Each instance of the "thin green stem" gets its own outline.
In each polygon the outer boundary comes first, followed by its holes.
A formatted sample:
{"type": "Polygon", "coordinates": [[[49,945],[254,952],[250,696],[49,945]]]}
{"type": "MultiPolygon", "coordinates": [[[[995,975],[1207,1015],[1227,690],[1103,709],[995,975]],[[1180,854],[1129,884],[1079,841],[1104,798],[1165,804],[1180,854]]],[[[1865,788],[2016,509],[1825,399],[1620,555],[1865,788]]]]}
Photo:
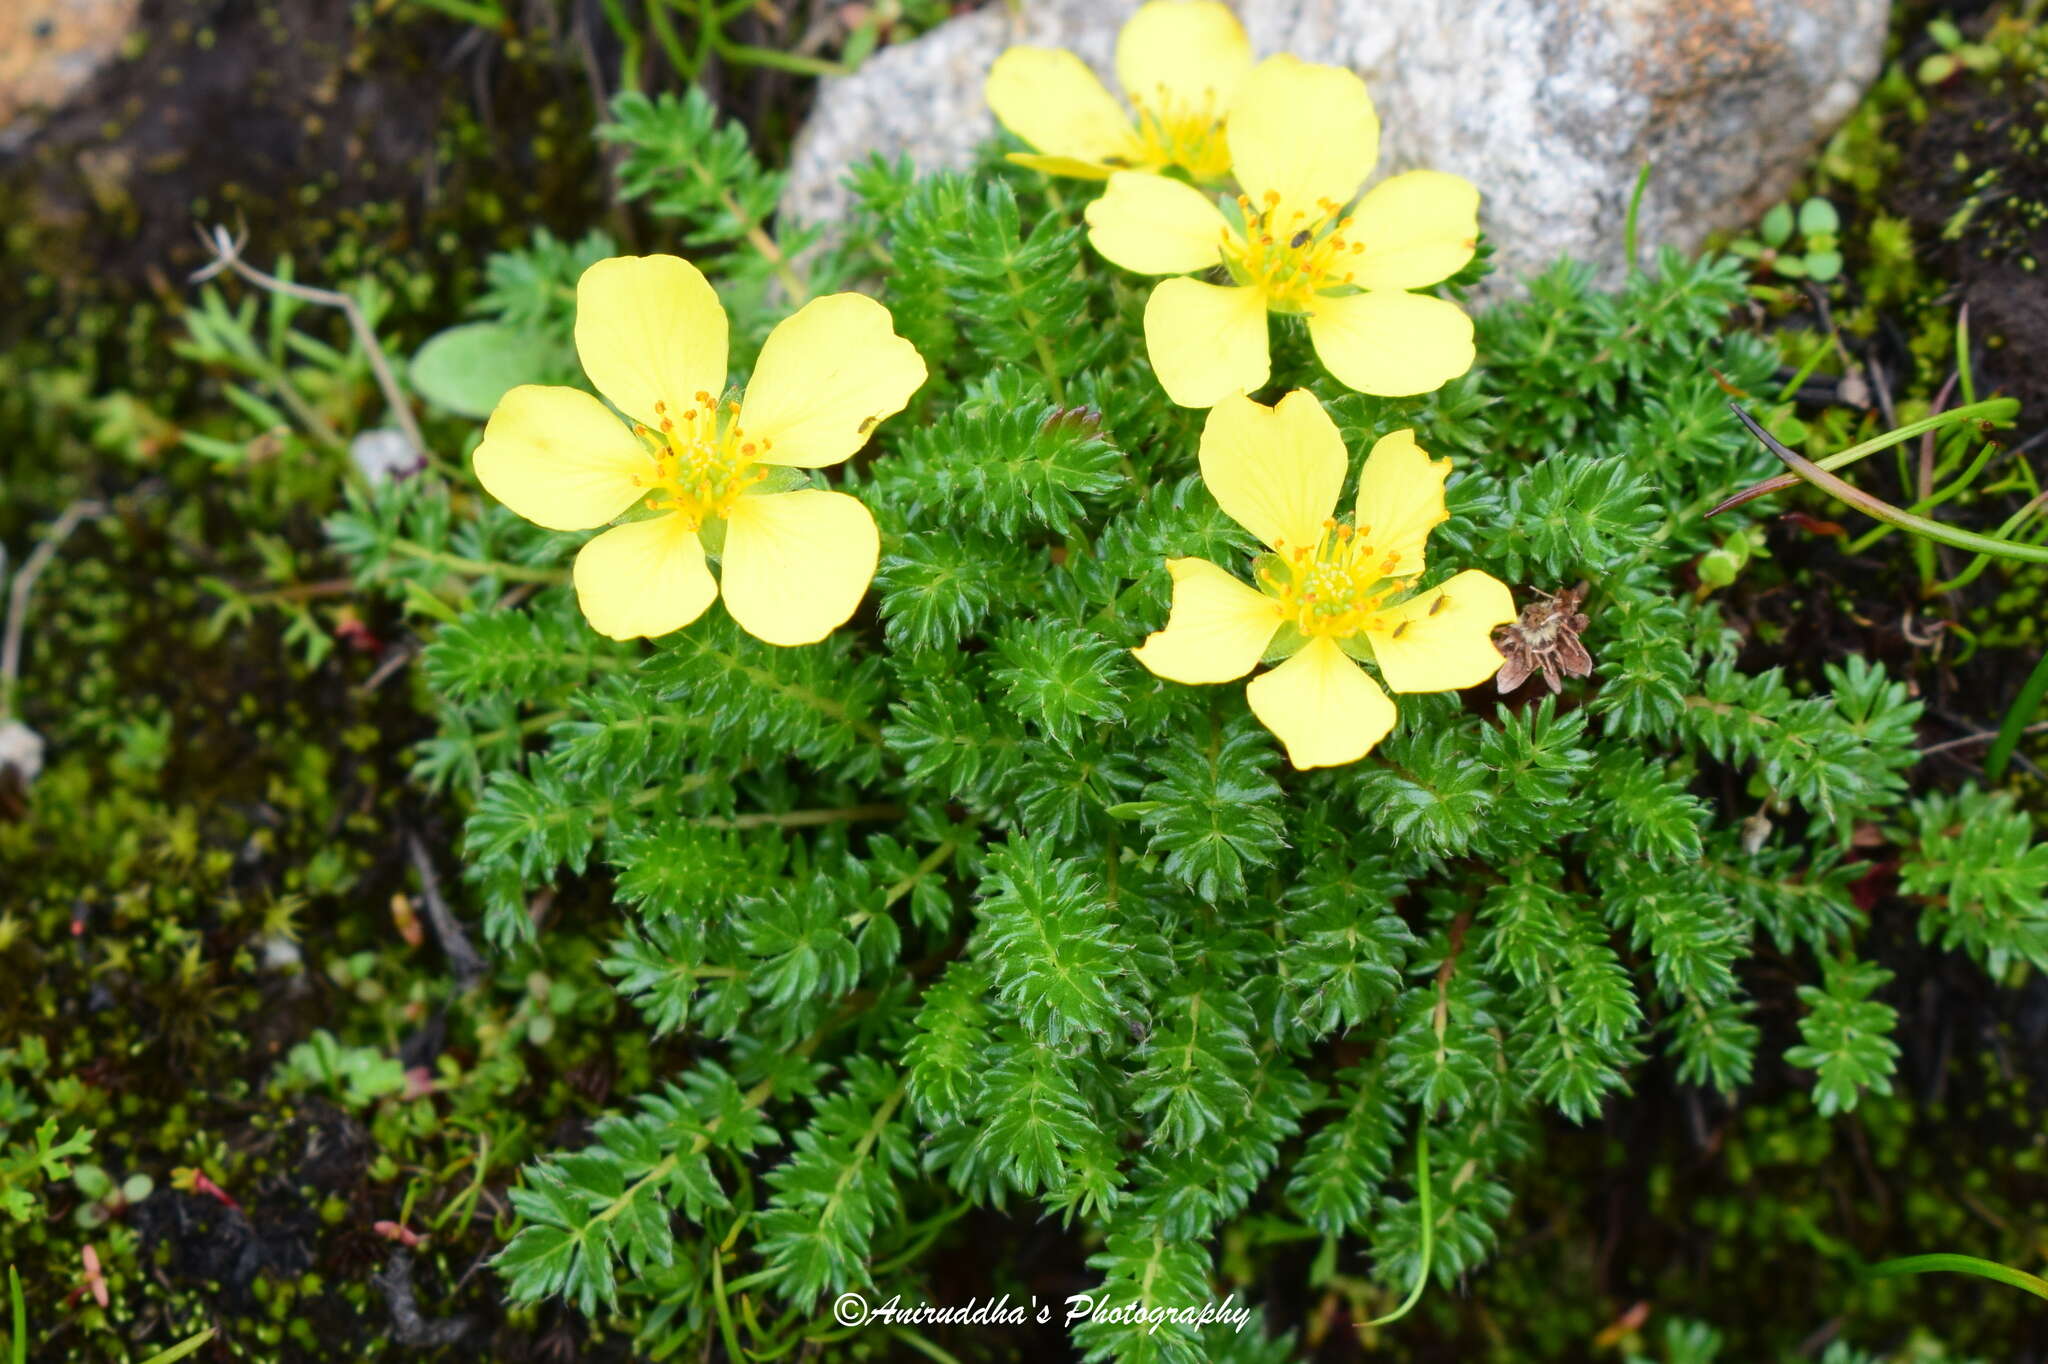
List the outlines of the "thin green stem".
{"type": "Polygon", "coordinates": [[[10,1349],[10,1364],[26,1364],[28,1318],[24,1294],[18,1270],[10,1264],[8,1271],[12,1322],[12,1339],[10,1349]]]}
{"type": "Polygon", "coordinates": [[[1626,273],[1632,277],[1640,272],[1638,261],[1638,234],[1640,209],[1653,168],[1654,162],[1645,161],[1639,172],[1630,196],[1624,224],[1624,262],[1626,273]]]}
{"type": "Polygon", "coordinates": [[[1428,1128],[1425,1120],[1417,1129],[1417,1157],[1421,1228],[1420,1260],[1414,1284],[1406,1300],[1390,1313],[1363,1323],[1361,1327],[1375,1327],[1392,1323],[1407,1315],[1418,1303],[1428,1281],[1434,1251],[1433,1226],[1434,1219],[1429,1164],[1428,1128]]]}
{"type": "Polygon", "coordinates": [[[1830,355],[1831,351],[1827,345],[1816,345],[1813,356],[1781,387],[1777,399],[1779,403],[1787,402],[1830,355]]]}
{"type": "Polygon", "coordinates": [[[668,0],[654,0],[645,7],[649,25],[676,73],[687,82],[694,82],[701,67],[700,62],[694,62],[684,48],[681,38],[668,14],[668,0]]]}
{"type": "Polygon", "coordinates": [[[1776,440],[1739,405],[1731,404],[1749,431],[1793,471],[1794,475],[1871,517],[1957,549],[2030,562],[2048,563],[2048,547],[1998,540],[1909,513],[1859,489],[1828,472],[1824,467],[1800,456],[1776,440]]]}
{"type": "MultiPolygon", "coordinates": [[[[1932,430],[1964,420],[1979,420],[1994,424],[2008,424],[2018,409],[2016,400],[2000,398],[1946,411],[1911,423],[1849,448],[1824,457],[1814,463],[1823,470],[1836,470],[1932,430]]],[[[1801,480],[1795,473],[1774,477],[1723,500],[1706,513],[1712,516],[1772,493],[1796,486],[1801,480]]],[[[1731,403],[1747,425],[1755,426],[1738,405],[1731,403]]]]}
{"type": "MultiPolygon", "coordinates": [[[[1916,514],[1924,514],[1953,499],[1968,489],[1992,457],[2001,447],[1994,442],[1986,442],[1982,451],[1964,472],[1942,490],[1912,504],[1908,510],[1916,514]]],[[[1849,544],[1844,552],[1851,555],[1860,553],[1892,531],[1892,527],[1881,524],[1849,544]]]]}
{"type": "Polygon", "coordinates": [[[2048,1282],[2037,1276],[1979,1257],[1947,1253],[1934,1253],[1893,1259],[1869,1267],[1863,1272],[1866,1278],[1879,1279],[1933,1272],[1956,1272],[1970,1274],[2017,1288],[2041,1298],[2048,1299],[2048,1282]]]}
{"type": "Polygon", "coordinates": [[[565,570],[507,563],[502,561],[473,559],[430,548],[407,539],[397,539],[391,546],[399,554],[437,564],[455,571],[475,576],[495,576],[506,580],[555,584],[568,581],[569,575],[565,570]]]}
{"type": "Polygon", "coordinates": [[[730,61],[783,70],[798,74],[823,77],[847,74],[848,68],[842,64],[801,54],[728,41],[720,34],[714,35],[713,44],[718,53],[730,61]]]}
{"type": "Polygon", "coordinates": [[[746,1360],[747,1355],[741,1346],[727,1297],[728,1290],[723,1275],[723,1251],[715,1248],[710,1256],[712,1273],[714,1298],[722,1336],[729,1359],[736,1361],[746,1360]]]}
{"type": "Polygon", "coordinates": [[[962,845],[949,839],[925,857],[911,873],[889,887],[878,909],[860,911],[849,917],[848,926],[849,930],[858,928],[870,918],[886,913],[925,878],[943,866],[962,845]]]}
{"type": "Polygon", "coordinates": [[[875,803],[829,809],[815,809],[780,812],[759,812],[727,818],[707,817],[694,822],[704,827],[738,830],[766,827],[789,828],[818,826],[842,822],[883,821],[901,818],[906,812],[903,806],[891,803],[875,803]]]}
{"type": "Polygon", "coordinates": [[[1995,782],[2001,778],[2017,747],[2019,740],[2048,696],[2048,652],[2043,652],[2002,721],[1997,737],[1986,754],[1985,773],[1988,779],[1995,782]]]}
{"type": "Polygon", "coordinates": [[[721,189],[719,193],[722,204],[735,219],[745,224],[745,234],[749,242],[769,263],[786,291],[793,306],[800,306],[812,297],[809,282],[757,220],[747,213],[730,190],[721,189]]]}
{"type": "MultiPolygon", "coordinates": [[[[1997,556],[1982,553],[1975,558],[1955,577],[1926,589],[1926,595],[1931,597],[1958,590],[1974,581],[1997,556]]],[[[2016,534],[2021,527],[2048,503],[2048,495],[2038,495],[2022,507],[1999,528],[1994,538],[2005,541],[2016,534]]]]}
{"type": "MultiPolygon", "coordinates": [[[[641,1190],[671,1176],[686,1156],[694,1157],[708,1149],[725,1113],[712,1116],[693,1140],[688,1152],[672,1152],[659,1161],[608,1205],[593,1215],[592,1224],[612,1221],[624,1213],[641,1190]]],[[[751,1113],[765,1106],[774,1095],[775,1079],[771,1077],[759,1081],[743,1095],[740,1113],[751,1113]]],[[[825,1037],[825,1029],[819,1029],[798,1045],[793,1054],[800,1059],[808,1058],[825,1037]]]]}
{"type": "MultiPolygon", "coordinates": [[[[1064,389],[1049,339],[1043,332],[1043,319],[1030,309],[1020,309],[1020,314],[1031,333],[1039,363],[1048,380],[1054,401],[1064,406],[1064,389]]],[[[1024,283],[1013,268],[1005,272],[1013,296],[1021,298],[1024,293],[1024,283]]]]}
{"type": "Polygon", "coordinates": [[[502,30],[509,21],[502,8],[492,5],[472,3],[467,0],[419,0],[419,2],[450,17],[491,30],[502,30]]]}
{"type": "Polygon", "coordinates": [[[172,1364],[195,1353],[203,1346],[213,1340],[216,1334],[216,1328],[209,1327],[194,1337],[150,1357],[142,1364],[172,1364]]]}

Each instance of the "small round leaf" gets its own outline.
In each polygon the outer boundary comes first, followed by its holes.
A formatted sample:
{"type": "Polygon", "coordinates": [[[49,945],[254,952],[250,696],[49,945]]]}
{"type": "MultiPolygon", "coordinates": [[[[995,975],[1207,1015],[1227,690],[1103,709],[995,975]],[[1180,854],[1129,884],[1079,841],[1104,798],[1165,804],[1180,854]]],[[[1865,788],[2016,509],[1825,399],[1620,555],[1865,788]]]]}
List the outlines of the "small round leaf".
{"type": "Polygon", "coordinates": [[[520,384],[548,381],[555,368],[555,346],[548,341],[499,323],[481,322],[449,328],[428,339],[411,361],[410,376],[414,389],[430,403],[456,415],[486,419],[505,392],[520,384]]]}

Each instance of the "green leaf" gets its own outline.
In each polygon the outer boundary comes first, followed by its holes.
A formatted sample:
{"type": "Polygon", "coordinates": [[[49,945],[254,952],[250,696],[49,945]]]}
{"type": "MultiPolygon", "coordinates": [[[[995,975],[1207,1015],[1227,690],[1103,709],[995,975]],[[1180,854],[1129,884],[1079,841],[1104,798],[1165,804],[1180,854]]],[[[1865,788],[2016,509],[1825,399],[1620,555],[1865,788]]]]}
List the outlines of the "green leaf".
{"type": "Polygon", "coordinates": [[[1798,226],[1800,234],[1809,239],[1821,235],[1838,233],[1840,229],[1839,215],[1831,202],[1824,198],[1815,197],[1807,199],[1801,206],[1798,215],[1798,226]]]}
{"type": "Polygon", "coordinates": [[[413,387],[427,401],[455,415],[479,419],[488,418],[503,394],[517,385],[546,382],[559,364],[555,342],[495,321],[459,325],[431,336],[414,356],[408,372],[413,387]]]}
{"type": "Polygon", "coordinates": [[[1808,276],[1818,282],[1826,282],[1838,278],[1843,268],[1843,258],[1838,252],[1830,250],[1815,250],[1808,253],[1804,259],[1808,276]]]}
{"type": "Polygon", "coordinates": [[[1872,963],[1829,959],[1824,965],[1825,987],[1801,986],[1797,994],[1810,1010],[1799,1024],[1805,1043],[1786,1050],[1788,1063],[1816,1071],[1815,1102],[1823,1118],[1854,1109],[1865,1089],[1888,1095],[1900,1048],[1890,1039],[1898,1021],[1895,1009],[1868,997],[1892,978],[1890,972],[1872,963]]]}
{"type": "Polygon", "coordinates": [[[1794,212],[1789,204],[1779,203],[1768,210],[1761,221],[1759,231],[1764,243],[1774,248],[1783,246],[1791,238],[1795,223],[1794,212]]]}

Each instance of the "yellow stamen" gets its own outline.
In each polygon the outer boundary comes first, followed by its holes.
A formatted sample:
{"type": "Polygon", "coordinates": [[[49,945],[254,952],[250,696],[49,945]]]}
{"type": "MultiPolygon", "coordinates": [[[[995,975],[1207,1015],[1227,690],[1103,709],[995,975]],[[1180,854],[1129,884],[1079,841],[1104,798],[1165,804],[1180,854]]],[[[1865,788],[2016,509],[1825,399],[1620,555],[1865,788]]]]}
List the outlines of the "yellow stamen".
{"type": "Polygon", "coordinates": [[[1341,271],[1338,263],[1363,252],[1365,243],[1352,238],[1353,219],[1339,216],[1342,206],[1326,198],[1317,201],[1314,214],[1300,207],[1284,206],[1276,190],[1264,193],[1261,208],[1241,194],[1238,203],[1244,224],[1242,235],[1227,233],[1222,255],[1225,266],[1238,284],[1260,289],[1272,309],[1284,313],[1306,313],[1317,295],[1353,284],[1354,274],[1341,271]]]}
{"type": "Polygon", "coordinates": [[[1223,110],[1213,90],[1186,100],[1160,87],[1149,92],[1129,91],[1137,115],[1135,144],[1126,160],[1135,166],[1159,169],[1176,166],[1186,170],[1197,184],[1213,184],[1229,178],[1231,160],[1223,132],[1223,110]]]}
{"type": "Polygon", "coordinates": [[[1388,602],[1406,586],[1405,581],[1387,576],[1398,556],[1381,553],[1366,541],[1372,527],[1340,523],[1331,518],[1324,521],[1323,534],[1317,546],[1275,547],[1279,565],[1260,571],[1260,585],[1279,606],[1283,619],[1307,635],[1346,639],[1364,632],[1387,630],[1388,602]]]}
{"type": "Polygon", "coordinates": [[[700,529],[706,520],[726,515],[740,495],[767,477],[768,470],[755,465],[756,442],[747,439],[737,420],[739,404],[731,401],[723,406],[708,393],[698,392],[695,405],[681,410],[682,426],[669,416],[669,404],[657,402],[654,410],[660,417],[659,431],[638,425],[634,428],[648,447],[652,476],[634,476],[635,483],[651,490],[644,503],[650,510],[676,512],[687,519],[692,529],[700,529]]]}

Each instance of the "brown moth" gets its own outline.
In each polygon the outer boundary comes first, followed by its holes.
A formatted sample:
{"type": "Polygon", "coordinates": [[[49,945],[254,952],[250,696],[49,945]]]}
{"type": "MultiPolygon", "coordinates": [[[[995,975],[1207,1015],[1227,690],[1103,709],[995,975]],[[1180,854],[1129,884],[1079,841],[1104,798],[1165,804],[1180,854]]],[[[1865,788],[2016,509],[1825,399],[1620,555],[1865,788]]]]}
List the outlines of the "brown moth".
{"type": "Polygon", "coordinates": [[[1578,637],[1589,625],[1589,617],[1578,609],[1589,587],[1585,582],[1574,587],[1542,596],[1522,610],[1519,621],[1497,628],[1493,641],[1506,660],[1495,677],[1500,694],[1513,692],[1539,669],[1552,693],[1560,692],[1563,676],[1584,677],[1591,675],[1594,660],[1578,637]]]}

